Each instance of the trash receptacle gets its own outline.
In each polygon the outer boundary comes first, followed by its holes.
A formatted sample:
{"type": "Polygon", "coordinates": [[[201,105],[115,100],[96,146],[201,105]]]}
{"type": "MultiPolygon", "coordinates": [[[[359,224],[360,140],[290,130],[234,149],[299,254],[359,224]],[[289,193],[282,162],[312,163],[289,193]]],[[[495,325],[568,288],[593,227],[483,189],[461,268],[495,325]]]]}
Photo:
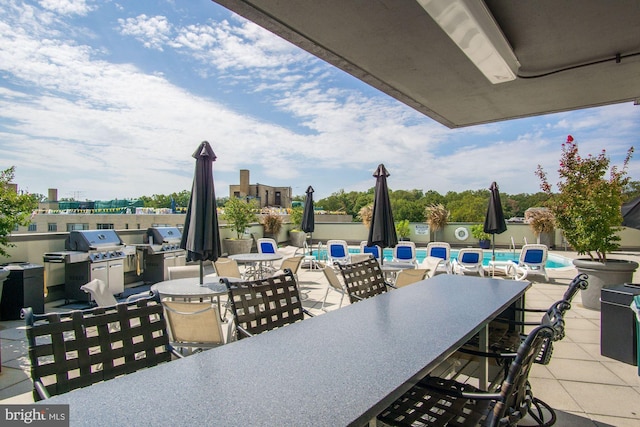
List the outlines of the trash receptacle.
{"type": "Polygon", "coordinates": [[[607,288],[603,288],[601,292],[601,355],[632,365],[638,365],[637,332],[635,313],[630,309],[630,305],[636,295],[640,295],[640,284],[624,284],[607,288]]]}
{"type": "Polygon", "coordinates": [[[2,289],[2,296],[0,299],[0,320],[19,320],[22,308],[27,307],[32,307],[35,313],[40,314],[44,313],[44,266],[25,262],[3,264],[3,267],[9,270],[9,274],[4,283],[2,289]]]}
{"type": "Polygon", "coordinates": [[[640,377],[640,295],[636,295],[632,304],[631,303],[631,307],[635,314],[636,318],[636,334],[637,340],[636,344],[637,346],[637,356],[638,374],[640,377]]]}

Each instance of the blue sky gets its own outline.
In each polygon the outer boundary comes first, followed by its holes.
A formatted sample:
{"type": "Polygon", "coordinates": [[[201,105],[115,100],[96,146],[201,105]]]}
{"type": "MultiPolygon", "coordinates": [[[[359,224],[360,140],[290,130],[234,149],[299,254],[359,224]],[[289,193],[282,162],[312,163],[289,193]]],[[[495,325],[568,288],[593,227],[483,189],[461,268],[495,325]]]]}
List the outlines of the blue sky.
{"type": "MultiPolygon", "coordinates": [[[[219,159],[213,164],[217,197],[228,196],[228,185],[239,183],[239,169],[250,169],[252,183],[292,187],[294,195],[302,195],[309,184],[314,187],[316,201],[338,190],[363,191],[374,186],[373,171],[383,162],[391,174],[388,181],[390,189],[453,191],[485,189],[495,180],[502,191],[514,194],[540,191],[534,169],[540,163],[554,179],[563,140],[572,133],[584,155],[606,149],[615,164],[619,164],[630,146],[640,146],[640,107],[628,103],[451,130],[208,0],[174,1],[0,0],[0,169],[16,166],[16,180],[21,190],[46,194],[48,188],[58,188],[58,196],[100,201],[190,190],[195,160],[190,156],[202,140],[209,141],[219,159]]],[[[640,181],[640,162],[637,155],[629,167],[632,179],[640,181]]]]}

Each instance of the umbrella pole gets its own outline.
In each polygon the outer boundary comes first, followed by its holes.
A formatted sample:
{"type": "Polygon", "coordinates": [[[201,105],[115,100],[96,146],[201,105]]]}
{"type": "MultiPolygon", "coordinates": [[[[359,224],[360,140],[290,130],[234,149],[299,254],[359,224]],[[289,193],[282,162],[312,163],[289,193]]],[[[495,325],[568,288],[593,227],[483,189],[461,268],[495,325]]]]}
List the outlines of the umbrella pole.
{"type": "Polygon", "coordinates": [[[199,284],[202,285],[203,285],[204,268],[203,267],[203,260],[200,260],[200,264],[199,279],[199,284]]]}
{"type": "Polygon", "coordinates": [[[492,234],[492,277],[495,277],[495,234],[496,233],[492,234]]]}

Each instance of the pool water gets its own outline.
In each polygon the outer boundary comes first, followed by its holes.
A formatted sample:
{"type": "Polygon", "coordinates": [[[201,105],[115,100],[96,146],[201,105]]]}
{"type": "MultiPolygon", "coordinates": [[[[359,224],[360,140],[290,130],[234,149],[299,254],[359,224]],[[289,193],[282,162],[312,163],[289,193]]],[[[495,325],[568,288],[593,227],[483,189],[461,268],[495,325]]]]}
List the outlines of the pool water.
{"type": "MultiPolygon", "coordinates": [[[[571,260],[554,254],[549,254],[545,266],[548,268],[560,268],[572,266],[571,260]]],[[[509,260],[517,262],[519,258],[519,252],[497,250],[495,253],[495,259],[499,262],[505,262],[509,260]]],[[[484,250],[483,265],[488,266],[492,258],[492,250],[484,250]]],[[[384,261],[391,261],[393,257],[393,250],[389,248],[383,249],[384,261]]],[[[418,248],[416,251],[418,262],[422,262],[426,256],[426,249],[418,248]]],[[[326,249],[320,249],[320,259],[327,259],[327,254],[326,249]]],[[[453,249],[451,251],[451,260],[456,259],[459,250],[453,249]]],[[[349,253],[356,254],[360,253],[360,248],[349,248],[349,253]]],[[[318,258],[318,251],[314,250],[312,254],[318,258]]]]}

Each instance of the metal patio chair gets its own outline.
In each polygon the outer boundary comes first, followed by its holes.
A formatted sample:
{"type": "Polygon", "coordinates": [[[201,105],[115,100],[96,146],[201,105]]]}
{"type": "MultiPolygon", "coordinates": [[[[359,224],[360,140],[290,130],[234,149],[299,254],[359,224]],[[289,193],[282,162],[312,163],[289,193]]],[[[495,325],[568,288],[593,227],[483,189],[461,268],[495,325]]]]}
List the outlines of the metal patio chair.
{"type": "Polygon", "coordinates": [[[34,388],[33,396],[36,401],[84,387],[169,361],[174,357],[183,357],[170,345],[162,306],[158,297],[153,297],[116,305],[61,313],[34,314],[31,308],[24,308],[23,313],[25,320],[32,379],[34,388]]]}
{"type": "Polygon", "coordinates": [[[285,270],[285,274],[258,280],[239,282],[230,282],[225,278],[221,279],[226,286],[237,333],[237,338],[242,339],[303,320],[305,315],[313,317],[312,313],[303,308],[300,295],[295,277],[290,270],[285,270]]]}
{"type": "Polygon", "coordinates": [[[429,271],[426,269],[406,269],[398,272],[394,284],[395,288],[400,288],[414,283],[423,280],[427,277],[429,271]]]}
{"type": "Polygon", "coordinates": [[[377,419],[390,426],[443,426],[447,425],[468,426],[514,426],[528,414],[533,398],[528,378],[531,366],[545,339],[550,339],[557,334],[565,334],[561,316],[556,323],[540,325],[532,331],[522,343],[509,366],[508,374],[498,392],[487,392],[471,385],[449,379],[427,376],[421,380],[380,414],[377,419]]]}
{"type": "Polygon", "coordinates": [[[189,349],[191,353],[198,352],[203,350],[213,348],[225,344],[227,341],[222,329],[222,323],[217,304],[202,302],[179,302],[164,300],[162,303],[165,313],[171,345],[178,349],[189,349]]]}
{"type": "Polygon", "coordinates": [[[386,282],[384,274],[377,260],[371,256],[367,259],[357,263],[345,264],[335,263],[340,270],[351,304],[380,294],[386,292],[391,288],[396,288],[391,284],[386,282]]]}
{"type": "Polygon", "coordinates": [[[341,308],[344,298],[347,293],[345,289],[341,283],[334,269],[330,265],[323,268],[323,272],[328,283],[327,286],[321,309],[326,312],[325,306],[328,294],[332,290],[337,292],[341,294],[341,296],[338,308],[341,308]]]}

